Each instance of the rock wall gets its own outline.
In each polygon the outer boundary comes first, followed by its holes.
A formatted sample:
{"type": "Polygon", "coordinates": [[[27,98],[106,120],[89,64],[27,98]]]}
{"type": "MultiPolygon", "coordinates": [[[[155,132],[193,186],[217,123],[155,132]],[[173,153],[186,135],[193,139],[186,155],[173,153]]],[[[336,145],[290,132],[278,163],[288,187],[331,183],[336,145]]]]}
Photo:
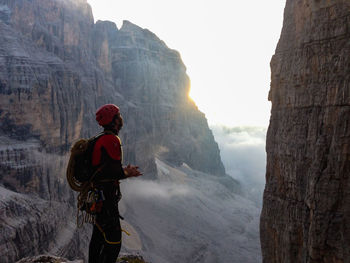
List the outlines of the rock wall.
{"type": "Polygon", "coordinates": [[[0,256],[6,262],[13,262],[21,257],[48,251],[58,252],[67,257],[77,256],[78,251],[86,251],[86,236],[77,233],[74,227],[75,213],[75,197],[65,181],[65,170],[69,149],[74,140],[96,134],[99,129],[94,119],[94,112],[101,104],[114,103],[120,106],[126,123],[120,135],[124,145],[124,162],[138,164],[148,178],[157,178],[156,157],[175,165],[185,163],[194,169],[216,175],[225,175],[218,148],[203,113],[199,112],[193,101],[188,98],[189,79],[179,53],[170,49],[151,32],[126,21],[119,30],[114,23],[106,21],[94,23],[92,12],[86,0],[0,0],[0,185],[4,198],[0,204],[1,215],[0,256]],[[30,200],[11,209],[14,196],[16,200],[30,200]],[[41,242],[28,245],[28,240],[38,237],[41,242]],[[11,220],[20,220],[18,224],[9,224],[11,220]],[[35,202],[42,204],[40,210],[35,202]]]}
{"type": "Polygon", "coordinates": [[[272,103],[271,117],[267,137],[267,166],[263,208],[260,225],[263,262],[350,262],[350,127],[350,2],[339,0],[332,1],[320,0],[287,0],[284,15],[283,28],[276,52],[271,61],[271,87],[269,97],[272,103]]]}

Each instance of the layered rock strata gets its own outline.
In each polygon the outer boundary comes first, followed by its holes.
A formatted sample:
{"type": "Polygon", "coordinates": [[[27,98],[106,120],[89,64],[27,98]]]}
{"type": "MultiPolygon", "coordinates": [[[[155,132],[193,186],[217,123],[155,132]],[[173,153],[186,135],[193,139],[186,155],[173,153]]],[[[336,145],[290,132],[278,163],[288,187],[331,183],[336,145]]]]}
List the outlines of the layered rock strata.
{"type": "Polygon", "coordinates": [[[94,112],[103,103],[114,103],[120,106],[126,123],[121,135],[124,146],[124,161],[139,165],[148,178],[156,178],[157,174],[155,159],[157,157],[176,165],[186,163],[194,169],[220,176],[225,174],[218,147],[208,126],[205,117],[188,97],[189,79],[178,52],[170,49],[152,33],[126,21],[119,30],[113,22],[99,21],[95,25],[91,9],[85,0],[0,0],[0,185],[3,196],[0,209],[7,212],[1,214],[0,257],[6,262],[12,262],[22,257],[49,251],[71,258],[86,252],[87,238],[77,233],[74,227],[75,213],[75,197],[65,181],[65,169],[70,146],[75,139],[95,135],[99,130],[94,119],[94,112]],[[29,243],[34,238],[39,238],[39,243],[29,243]],[[17,204],[13,200],[29,200],[17,204]]]}
{"type": "Polygon", "coordinates": [[[263,262],[350,262],[350,118],[350,2],[339,0],[333,1],[317,0],[287,0],[285,9],[283,28],[276,52],[271,61],[271,87],[269,98],[272,103],[271,117],[267,137],[267,160],[266,183],[260,227],[263,262]]]}

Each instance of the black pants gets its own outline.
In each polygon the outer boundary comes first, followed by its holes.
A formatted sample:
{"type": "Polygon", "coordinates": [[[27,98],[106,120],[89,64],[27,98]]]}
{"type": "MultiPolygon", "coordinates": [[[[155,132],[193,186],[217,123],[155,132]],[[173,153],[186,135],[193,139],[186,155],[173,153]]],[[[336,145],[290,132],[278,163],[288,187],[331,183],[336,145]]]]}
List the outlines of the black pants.
{"type": "Polygon", "coordinates": [[[91,239],[89,247],[89,263],[115,263],[121,248],[121,229],[118,210],[117,204],[114,202],[106,202],[102,210],[102,213],[97,216],[97,223],[101,229],[94,225],[91,239]],[[120,242],[117,244],[110,244],[107,242],[113,242],[111,243],[120,242]],[[101,231],[101,230],[105,233],[105,237],[101,231]]]}

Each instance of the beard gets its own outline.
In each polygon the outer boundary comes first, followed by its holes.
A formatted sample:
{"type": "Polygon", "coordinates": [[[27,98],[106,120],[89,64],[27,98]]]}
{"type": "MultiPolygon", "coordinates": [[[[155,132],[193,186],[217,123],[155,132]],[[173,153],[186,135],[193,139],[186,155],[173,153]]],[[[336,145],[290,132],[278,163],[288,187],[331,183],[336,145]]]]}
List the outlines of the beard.
{"type": "Polygon", "coordinates": [[[120,119],[120,120],[117,125],[118,132],[119,131],[122,129],[123,125],[123,119],[120,119]]]}

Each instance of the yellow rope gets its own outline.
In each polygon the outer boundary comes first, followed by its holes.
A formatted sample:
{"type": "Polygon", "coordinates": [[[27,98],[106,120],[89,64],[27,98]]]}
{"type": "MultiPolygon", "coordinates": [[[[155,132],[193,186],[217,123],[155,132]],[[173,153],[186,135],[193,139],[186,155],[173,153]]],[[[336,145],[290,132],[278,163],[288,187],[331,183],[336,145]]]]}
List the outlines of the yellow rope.
{"type": "Polygon", "coordinates": [[[99,230],[103,235],[106,242],[106,243],[114,245],[122,243],[121,242],[121,240],[116,242],[111,241],[107,240],[105,233],[101,227],[98,223],[95,223],[95,224],[99,230]]]}
{"type": "Polygon", "coordinates": [[[122,228],[122,232],[126,233],[129,237],[131,234],[125,230],[123,229],[122,228]]]}
{"type": "Polygon", "coordinates": [[[66,174],[67,180],[71,188],[75,191],[81,192],[85,185],[81,183],[74,179],[74,174],[75,164],[76,166],[75,160],[76,156],[80,155],[85,152],[88,146],[90,140],[84,139],[80,139],[80,140],[76,142],[73,146],[71,150],[71,153],[67,168],[66,174]]]}

